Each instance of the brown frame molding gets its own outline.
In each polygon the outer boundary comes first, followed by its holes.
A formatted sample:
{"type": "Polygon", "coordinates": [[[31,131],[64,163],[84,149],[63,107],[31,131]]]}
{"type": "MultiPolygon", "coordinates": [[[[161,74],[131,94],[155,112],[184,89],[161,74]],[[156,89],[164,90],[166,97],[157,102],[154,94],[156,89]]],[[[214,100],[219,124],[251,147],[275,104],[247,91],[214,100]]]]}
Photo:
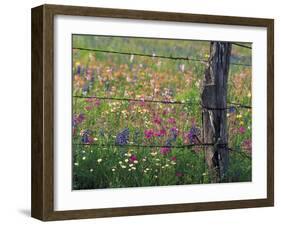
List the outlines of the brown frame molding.
{"type": "Polygon", "coordinates": [[[222,16],[217,16],[194,14],[159,12],[117,9],[84,7],[53,5],[43,5],[32,9],[32,117],[32,188],[31,213],[32,217],[45,221],[56,220],[108,217],[134,215],[167,213],[210,210],[274,206],[274,19],[268,19],[222,16]],[[213,202],[197,203],[187,203],[164,205],[129,207],[96,209],[61,211],[54,211],[54,202],[53,179],[54,175],[53,166],[53,113],[54,109],[53,102],[53,54],[54,16],[57,15],[90,16],[101,17],[137,19],[147,20],[170,21],[214,24],[234,25],[264,27],[267,28],[267,129],[268,134],[267,141],[267,199],[261,199],[213,202]]]}

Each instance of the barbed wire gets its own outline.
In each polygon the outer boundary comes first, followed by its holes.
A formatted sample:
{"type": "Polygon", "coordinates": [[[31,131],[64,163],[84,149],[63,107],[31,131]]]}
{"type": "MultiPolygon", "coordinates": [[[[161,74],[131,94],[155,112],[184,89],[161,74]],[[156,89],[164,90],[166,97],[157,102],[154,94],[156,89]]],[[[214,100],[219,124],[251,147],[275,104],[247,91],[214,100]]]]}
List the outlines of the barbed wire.
{"type": "Polygon", "coordinates": [[[198,146],[204,147],[205,146],[212,146],[215,144],[213,143],[204,143],[196,144],[178,145],[148,145],[130,144],[126,144],[122,145],[116,144],[106,144],[88,143],[73,143],[73,145],[89,146],[93,146],[110,147],[128,147],[145,148],[188,148],[198,146]]]}
{"type": "Polygon", "coordinates": [[[92,99],[90,98],[97,99],[106,100],[123,101],[140,102],[149,102],[154,103],[171,104],[196,104],[192,102],[174,101],[158,100],[140,99],[128,98],[124,98],[106,97],[88,96],[83,96],[75,95],[74,98],[79,98],[92,99]]]}
{"type": "Polygon", "coordinates": [[[252,49],[252,47],[238,43],[232,43],[232,44],[243,48],[252,49]]]}
{"type": "Polygon", "coordinates": [[[242,104],[241,103],[229,102],[229,104],[240,107],[241,108],[246,108],[251,109],[252,107],[248,105],[242,104]]]}
{"type": "Polygon", "coordinates": [[[251,148],[236,147],[234,148],[229,148],[227,149],[233,153],[239,154],[240,155],[244,158],[252,159],[251,158],[251,156],[240,150],[249,150],[250,152],[251,148]]]}
{"type": "MultiPolygon", "coordinates": [[[[141,56],[145,57],[158,58],[174,60],[182,60],[199,62],[204,63],[208,63],[208,60],[207,59],[203,59],[188,57],[189,56],[183,57],[178,57],[161,55],[151,54],[146,54],[134,52],[127,52],[115,51],[98,49],[90,48],[76,47],[71,48],[74,50],[75,50],[98,52],[108,53],[124,55],[130,55],[141,56]]],[[[232,62],[229,64],[239,66],[251,67],[252,66],[251,64],[247,64],[237,63],[232,62]]]]}
{"type": "Polygon", "coordinates": [[[241,156],[246,158],[251,159],[251,156],[247,155],[246,153],[241,151],[242,150],[251,150],[251,148],[240,147],[230,148],[228,147],[228,143],[203,143],[195,133],[192,137],[196,140],[197,143],[186,144],[182,145],[153,145],[133,144],[116,144],[118,143],[110,144],[88,143],[73,143],[73,145],[82,146],[90,146],[109,147],[125,147],[144,148],[173,148],[180,149],[184,148],[201,147],[214,146],[219,147],[226,148],[230,151],[240,154],[241,156]],[[238,150],[239,148],[239,152],[238,150]]]}
{"type": "MultiPolygon", "coordinates": [[[[144,102],[155,103],[170,104],[185,105],[189,105],[187,104],[194,105],[202,104],[199,102],[181,101],[161,100],[154,100],[142,99],[124,98],[107,97],[89,96],[84,96],[74,95],[73,98],[90,99],[108,100],[119,101],[139,102],[146,103],[144,102]]],[[[203,108],[209,110],[226,110],[236,108],[244,108],[251,109],[252,107],[247,105],[236,103],[230,102],[228,103],[234,106],[228,106],[224,108],[214,108],[201,105],[202,107],[203,108]]]]}

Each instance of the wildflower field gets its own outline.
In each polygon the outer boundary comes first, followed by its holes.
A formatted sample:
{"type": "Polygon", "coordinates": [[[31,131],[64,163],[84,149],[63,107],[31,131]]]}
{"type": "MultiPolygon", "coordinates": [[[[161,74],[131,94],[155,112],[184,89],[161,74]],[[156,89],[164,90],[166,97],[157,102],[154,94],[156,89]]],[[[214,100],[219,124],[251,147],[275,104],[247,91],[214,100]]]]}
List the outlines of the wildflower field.
{"type": "MultiPolygon", "coordinates": [[[[193,184],[211,183],[210,176],[205,160],[204,147],[199,145],[202,138],[202,123],[200,99],[205,68],[209,55],[210,42],[204,41],[174,40],[97,36],[73,35],[73,63],[72,74],[73,80],[72,95],[72,108],[73,120],[72,125],[73,189],[92,189],[193,184]],[[150,55],[150,57],[127,53],[140,53],[150,55]],[[180,59],[168,59],[169,55],[180,59]],[[185,60],[180,58],[187,57],[194,60],[185,60]],[[167,58],[156,56],[168,56],[167,58]]],[[[251,106],[251,50],[233,45],[232,51],[228,85],[228,102],[230,107],[227,112],[228,136],[228,143],[231,148],[229,169],[224,182],[240,182],[251,181],[251,155],[252,113],[250,108],[244,108],[234,104],[251,106]]]]}

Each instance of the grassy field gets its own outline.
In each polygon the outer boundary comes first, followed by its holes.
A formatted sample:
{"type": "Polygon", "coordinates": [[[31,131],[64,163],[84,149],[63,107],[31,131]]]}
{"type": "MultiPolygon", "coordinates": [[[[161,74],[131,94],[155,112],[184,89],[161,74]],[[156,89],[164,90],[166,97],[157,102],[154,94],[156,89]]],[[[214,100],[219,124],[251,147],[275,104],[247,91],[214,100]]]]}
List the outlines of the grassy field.
{"type": "MultiPolygon", "coordinates": [[[[132,187],[210,183],[210,176],[204,160],[204,152],[202,147],[196,146],[192,147],[187,145],[198,143],[194,136],[201,138],[201,116],[200,97],[206,64],[200,61],[175,60],[133,55],[126,55],[73,49],[73,157],[73,189],[86,189],[132,187]]],[[[136,38],[129,38],[73,35],[73,47],[91,48],[103,50],[140,53],[152,55],[160,55],[178,57],[188,57],[194,59],[208,59],[210,42],[204,41],[167,40],[136,38]]],[[[230,151],[230,166],[225,182],[234,182],[251,181],[251,109],[237,108],[231,108],[227,114],[228,119],[229,145],[234,151],[230,151]]],[[[247,105],[251,105],[251,67],[232,64],[230,68],[228,91],[228,101],[247,105]]],[[[251,64],[251,50],[233,45],[231,63],[251,64]]]]}

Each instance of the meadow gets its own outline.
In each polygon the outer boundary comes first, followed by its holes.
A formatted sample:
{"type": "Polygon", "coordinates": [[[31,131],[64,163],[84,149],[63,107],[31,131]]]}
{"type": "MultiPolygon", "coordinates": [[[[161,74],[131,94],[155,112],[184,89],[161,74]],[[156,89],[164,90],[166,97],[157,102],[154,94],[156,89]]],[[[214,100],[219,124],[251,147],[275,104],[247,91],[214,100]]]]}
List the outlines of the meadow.
{"type": "MultiPolygon", "coordinates": [[[[155,186],[211,183],[210,176],[205,162],[204,147],[199,145],[202,134],[202,125],[200,99],[202,88],[202,82],[208,58],[210,42],[200,41],[155,39],[77,35],[73,35],[73,66],[72,70],[73,84],[72,112],[73,116],[72,128],[73,184],[73,190],[90,189],[155,186]],[[83,50],[74,47],[113,51],[148,54],[153,57],[83,50]],[[174,60],[155,57],[157,55],[179,57],[187,57],[201,60],[174,60]]],[[[234,105],[227,111],[230,154],[230,166],[224,182],[240,182],[251,181],[251,154],[252,114],[251,109],[234,105]]],[[[251,106],[251,50],[233,45],[228,85],[228,103],[236,103],[251,106]]]]}

